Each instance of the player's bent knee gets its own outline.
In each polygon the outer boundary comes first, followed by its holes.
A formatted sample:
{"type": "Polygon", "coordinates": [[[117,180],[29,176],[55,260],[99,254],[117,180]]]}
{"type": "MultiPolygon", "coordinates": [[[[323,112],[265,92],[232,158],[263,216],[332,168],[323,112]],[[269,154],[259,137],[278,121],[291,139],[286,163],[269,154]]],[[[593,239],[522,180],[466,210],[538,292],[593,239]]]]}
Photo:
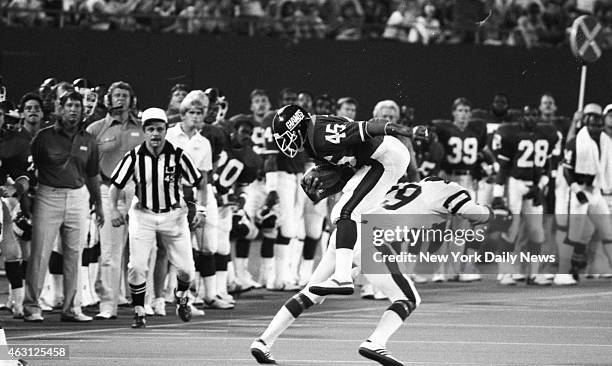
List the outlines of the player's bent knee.
{"type": "Polygon", "coordinates": [[[302,293],[298,293],[288,300],[284,305],[291,314],[295,318],[299,317],[303,311],[315,304],[309,297],[302,293]]]}
{"type": "Polygon", "coordinates": [[[417,304],[411,301],[407,300],[397,300],[392,303],[387,310],[395,312],[400,318],[403,322],[416,308],[417,304]]]}

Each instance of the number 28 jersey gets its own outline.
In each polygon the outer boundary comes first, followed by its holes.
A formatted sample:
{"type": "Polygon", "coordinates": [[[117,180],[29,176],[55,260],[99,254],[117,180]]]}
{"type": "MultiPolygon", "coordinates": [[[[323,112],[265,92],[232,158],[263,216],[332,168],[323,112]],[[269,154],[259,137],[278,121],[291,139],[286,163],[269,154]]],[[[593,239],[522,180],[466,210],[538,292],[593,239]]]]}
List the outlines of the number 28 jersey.
{"type": "Polygon", "coordinates": [[[445,157],[442,161],[441,168],[448,173],[450,173],[455,170],[473,170],[477,164],[479,152],[486,146],[487,140],[487,134],[486,127],[483,128],[479,125],[471,123],[463,130],[459,129],[456,125],[449,121],[445,121],[435,125],[435,130],[439,138],[439,142],[443,145],[445,152],[445,157]]]}
{"type": "Polygon", "coordinates": [[[492,144],[492,148],[500,164],[511,164],[510,168],[509,175],[517,179],[531,181],[538,179],[544,172],[547,161],[552,156],[560,155],[561,151],[561,140],[557,131],[553,125],[549,124],[538,124],[532,129],[526,129],[521,123],[508,123],[500,126],[493,137],[492,144]]]}
{"type": "Polygon", "coordinates": [[[308,135],[304,145],[306,151],[311,158],[319,161],[323,161],[340,166],[349,166],[353,168],[359,168],[365,165],[369,164],[371,156],[382,143],[384,136],[379,136],[367,139],[365,122],[356,122],[343,117],[323,115],[316,115],[314,123],[308,126],[308,135]]]}

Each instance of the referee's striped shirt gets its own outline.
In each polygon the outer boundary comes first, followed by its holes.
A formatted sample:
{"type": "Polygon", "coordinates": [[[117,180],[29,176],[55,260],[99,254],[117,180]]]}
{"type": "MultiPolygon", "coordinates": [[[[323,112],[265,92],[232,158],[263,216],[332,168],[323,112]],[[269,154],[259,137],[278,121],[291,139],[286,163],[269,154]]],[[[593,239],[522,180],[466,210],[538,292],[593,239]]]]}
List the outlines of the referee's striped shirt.
{"type": "Polygon", "coordinates": [[[142,207],[149,209],[156,213],[167,212],[180,205],[182,180],[194,186],[200,181],[201,175],[195,167],[193,160],[181,148],[175,147],[166,140],[162,151],[158,157],[153,156],[149,151],[144,142],[130,151],[126,153],[113,172],[111,179],[113,184],[122,190],[130,178],[134,180],[136,187],[135,193],[142,207]]]}

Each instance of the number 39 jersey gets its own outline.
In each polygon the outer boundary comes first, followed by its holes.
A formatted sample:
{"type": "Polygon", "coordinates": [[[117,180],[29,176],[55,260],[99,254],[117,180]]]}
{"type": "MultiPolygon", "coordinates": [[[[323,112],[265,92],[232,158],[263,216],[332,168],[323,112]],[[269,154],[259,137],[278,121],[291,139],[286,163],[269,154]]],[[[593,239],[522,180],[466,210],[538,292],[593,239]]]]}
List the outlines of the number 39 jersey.
{"type": "Polygon", "coordinates": [[[500,126],[494,136],[491,144],[494,152],[501,165],[511,164],[509,168],[509,175],[517,179],[530,181],[534,181],[540,177],[544,172],[547,161],[552,156],[560,155],[561,151],[561,140],[557,131],[553,125],[549,124],[538,124],[532,129],[526,129],[522,123],[511,123],[500,126]]]}
{"type": "Polygon", "coordinates": [[[464,130],[459,129],[456,125],[449,121],[444,121],[436,125],[436,132],[440,142],[443,146],[445,151],[445,157],[442,161],[441,168],[448,173],[450,173],[455,170],[467,170],[471,171],[476,167],[478,160],[478,153],[486,146],[487,140],[487,135],[486,128],[479,129],[480,125],[470,123],[464,130]]]}
{"type": "Polygon", "coordinates": [[[489,220],[491,215],[488,207],[477,204],[471,197],[467,190],[457,183],[446,181],[436,177],[431,177],[416,183],[401,183],[391,188],[380,207],[369,212],[366,214],[385,214],[389,216],[385,220],[386,227],[402,227],[406,226],[417,227],[430,227],[434,224],[445,221],[449,215],[458,215],[467,219],[474,223],[485,223],[489,220]],[[400,215],[414,215],[409,218],[400,215]],[[409,219],[415,222],[405,222],[409,219]]]}
{"type": "Polygon", "coordinates": [[[336,165],[341,166],[345,165],[354,168],[359,168],[364,165],[368,164],[371,156],[381,144],[383,140],[382,136],[366,139],[365,128],[365,122],[355,122],[343,117],[323,115],[317,115],[313,124],[309,125],[308,136],[305,143],[305,149],[309,156],[314,159],[320,161],[324,161],[336,165]]]}

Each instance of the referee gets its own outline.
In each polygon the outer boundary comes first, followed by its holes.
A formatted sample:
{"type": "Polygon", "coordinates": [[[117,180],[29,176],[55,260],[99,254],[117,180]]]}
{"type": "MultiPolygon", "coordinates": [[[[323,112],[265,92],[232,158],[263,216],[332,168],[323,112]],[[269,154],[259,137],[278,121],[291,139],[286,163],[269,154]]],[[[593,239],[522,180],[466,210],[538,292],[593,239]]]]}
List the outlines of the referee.
{"type": "MultiPolygon", "coordinates": [[[[193,186],[201,185],[202,179],[191,158],[180,149],[165,140],[168,122],[165,112],[158,108],[149,108],[143,112],[142,121],[145,138],[145,142],[127,153],[116,167],[111,178],[113,184],[110,189],[111,211],[112,225],[117,226],[125,224],[125,218],[117,209],[118,196],[129,180],[133,179],[136,185],[135,194],[138,200],[134,200],[128,214],[129,250],[128,280],[135,312],[132,328],[142,328],[146,326],[144,303],[148,265],[150,254],[157,242],[155,235],[159,234],[162,244],[165,245],[169,261],[177,270],[178,287],[175,293],[177,305],[177,313],[183,321],[190,321],[191,313],[187,296],[190,283],[195,277],[195,268],[192,254],[190,234],[187,216],[187,208],[181,196],[181,187],[184,181],[193,186]]],[[[193,225],[200,228],[205,223],[205,210],[203,197],[199,194],[193,225]]]]}

